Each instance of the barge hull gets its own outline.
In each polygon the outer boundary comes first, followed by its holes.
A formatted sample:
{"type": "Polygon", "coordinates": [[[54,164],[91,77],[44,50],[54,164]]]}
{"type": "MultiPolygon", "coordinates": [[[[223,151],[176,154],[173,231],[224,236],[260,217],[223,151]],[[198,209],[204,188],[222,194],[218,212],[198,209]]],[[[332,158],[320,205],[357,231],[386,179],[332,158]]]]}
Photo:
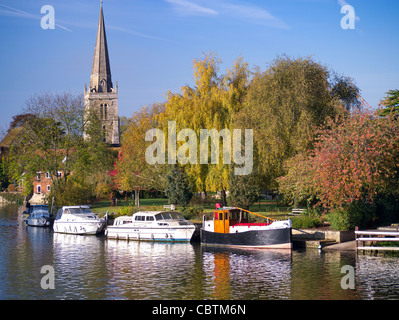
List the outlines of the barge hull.
{"type": "Polygon", "coordinates": [[[201,244],[208,245],[226,246],[248,248],[261,248],[292,249],[292,241],[291,228],[282,228],[280,229],[258,230],[253,230],[244,232],[232,233],[222,233],[212,232],[201,229],[201,244]]]}

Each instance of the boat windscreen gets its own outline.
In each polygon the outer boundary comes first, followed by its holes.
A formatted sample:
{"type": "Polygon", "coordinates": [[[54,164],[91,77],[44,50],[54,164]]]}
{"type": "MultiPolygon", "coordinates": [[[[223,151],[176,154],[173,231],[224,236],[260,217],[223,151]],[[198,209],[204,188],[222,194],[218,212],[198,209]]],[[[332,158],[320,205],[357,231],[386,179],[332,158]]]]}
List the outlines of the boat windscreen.
{"type": "Polygon", "coordinates": [[[39,206],[32,206],[31,208],[31,212],[42,211],[47,211],[48,213],[48,206],[41,206],[37,205],[39,206]]]}
{"type": "Polygon", "coordinates": [[[35,210],[30,216],[33,218],[48,217],[50,216],[48,211],[46,210],[35,210]]]}
{"type": "Polygon", "coordinates": [[[175,212],[170,212],[169,214],[172,218],[173,219],[184,219],[182,214],[175,212]]]}
{"type": "Polygon", "coordinates": [[[155,219],[158,220],[162,220],[179,219],[184,219],[183,215],[181,213],[175,212],[163,212],[155,215],[155,219]]]}
{"type": "Polygon", "coordinates": [[[92,213],[92,210],[88,208],[69,208],[69,212],[72,214],[83,214],[92,213]]]}

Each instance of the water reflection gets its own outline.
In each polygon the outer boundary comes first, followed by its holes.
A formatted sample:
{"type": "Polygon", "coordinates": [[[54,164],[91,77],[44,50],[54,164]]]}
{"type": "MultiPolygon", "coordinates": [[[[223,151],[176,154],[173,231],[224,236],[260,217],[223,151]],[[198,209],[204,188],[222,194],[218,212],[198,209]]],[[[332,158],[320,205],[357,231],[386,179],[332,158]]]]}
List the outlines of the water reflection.
{"type": "Polygon", "coordinates": [[[191,279],[195,278],[196,267],[195,269],[196,260],[194,248],[190,244],[182,243],[160,243],[110,240],[106,242],[106,250],[108,286],[112,291],[111,295],[116,298],[137,299],[187,299],[194,298],[195,292],[191,279]]]}
{"type": "Polygon", "coordinates": [[[209,247],[184,243],[160,243],[108,240],[104,237],[74,235],[54,234],[50,228],[28,227],[22,224],[21,210],[13,205],[0,209],[0,299],[204,299],[399,299],[399,265],[396,258],[357,255],[353,252],[324,252],[316,250],[299,251],[243,250],[209,247]],[[340,283],[343,276],[340,271],[345,264],[355,267],[355,290],[342,290],[340,283]],[[55,275],[55,290],[43,290],[39,283],[44,275],[39,272],[44,265],[54,266],[55,275]]]}
{"type": "Polygon", "coordinates": [[[341,268],[345,265],[355,266],[356,262],[356,252],[334,251],[323,252],[316,249],[303,251],[293,251],[292,260],[292,272],[291,295],[291,299],[297,300],[308,299],[326,300],[337,299],[351,300],[360,298],[356,290],[344,289],[341,288],[341,280],[344,274],[341,274],[341,268]]]}
{"type": "Polygon", "coordinates": [[[361,299],[399,299],[399,274],[398,257],[387,257],[364,255],[358,255],[356,263],[356,286],[361,294],[361,299]],[[380,280],[384,278],[384,282],[380,280]]]}
{"type": "Polygon", "coordinates": [[[212,298],[219,299],[286,299],[290,297],[291,270],[291,251],[287,250],[276,251],[272,250],[263,251],[259,250],[244,250],[204,247],[203,254],[204,271],[213,284],[212,298]]]}

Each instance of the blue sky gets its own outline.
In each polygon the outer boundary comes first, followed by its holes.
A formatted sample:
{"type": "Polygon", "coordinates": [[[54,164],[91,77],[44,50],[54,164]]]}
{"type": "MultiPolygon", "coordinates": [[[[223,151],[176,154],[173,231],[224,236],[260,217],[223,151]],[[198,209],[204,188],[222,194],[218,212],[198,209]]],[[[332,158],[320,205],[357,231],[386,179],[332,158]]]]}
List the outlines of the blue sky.
{"type": "MultiPolygon", "coordinates": [[[[286,54],[292,57],[312,56],[317,61],[337,72],[353,78],[360,89],[362,97],[372,106],[376,106],[388,89],[399,89],[399,24],[397,18],[399,11],[399,0],[370,1],[366,0],[147,0],[105,0],[103,5],[113,81],[117,81],[119,90],[119,115],[129,117],[142,106],[164,100],[167,89],[177,93],[183,85],[193,85],[192,67],[193,59],[200,58],[203,52],[215,52],[222,61],[222,74],[240,54],[250,66],[265,70],[268,64],[279,55],[286,54]],[[352,4],[356,14],[355,29],[341,29],[341,5],[352,4]]],[[[100,5],[100,0],[69,1],[53,0],[0,0],[0,129],[7,129],[12,116],[21,113],[28,98],[36,93],[47,92],[63,92],[82,93],[85,83],[89,84],[100,5]],[[55,11],[55,29],[41,29],[40,20],[45,15],[40,12],[43,5],[52,5],[55,11]]]]}

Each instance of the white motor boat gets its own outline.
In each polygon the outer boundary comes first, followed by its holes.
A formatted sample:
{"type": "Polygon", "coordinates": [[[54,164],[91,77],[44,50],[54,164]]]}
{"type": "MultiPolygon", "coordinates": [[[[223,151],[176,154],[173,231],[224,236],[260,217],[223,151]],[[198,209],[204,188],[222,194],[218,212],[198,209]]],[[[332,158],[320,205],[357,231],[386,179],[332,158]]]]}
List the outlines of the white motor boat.
{"type": "Polygon", "coordinates": [[[100,218],[92,212],[89,206],[81,205],[83,206],[65,206],[58,210],[54,223],[53,228],[54,232],[72,234],[80,234],[84,235],[97,234],[103,231],[103,230],[106,225],[106,218],[100,218]]]}
{"type": "Polygon", "coordinates": [[[112,226],[108,226],[105,232],[107,238],[132,240],[172,242],[186,242],[190,241],[195,230],[195,225],[190,221],[185,219],[181,213],[173,211],[149,211],[147,212],[138,212],[131,216],[122,216],[115,219],[112,226]]]}

